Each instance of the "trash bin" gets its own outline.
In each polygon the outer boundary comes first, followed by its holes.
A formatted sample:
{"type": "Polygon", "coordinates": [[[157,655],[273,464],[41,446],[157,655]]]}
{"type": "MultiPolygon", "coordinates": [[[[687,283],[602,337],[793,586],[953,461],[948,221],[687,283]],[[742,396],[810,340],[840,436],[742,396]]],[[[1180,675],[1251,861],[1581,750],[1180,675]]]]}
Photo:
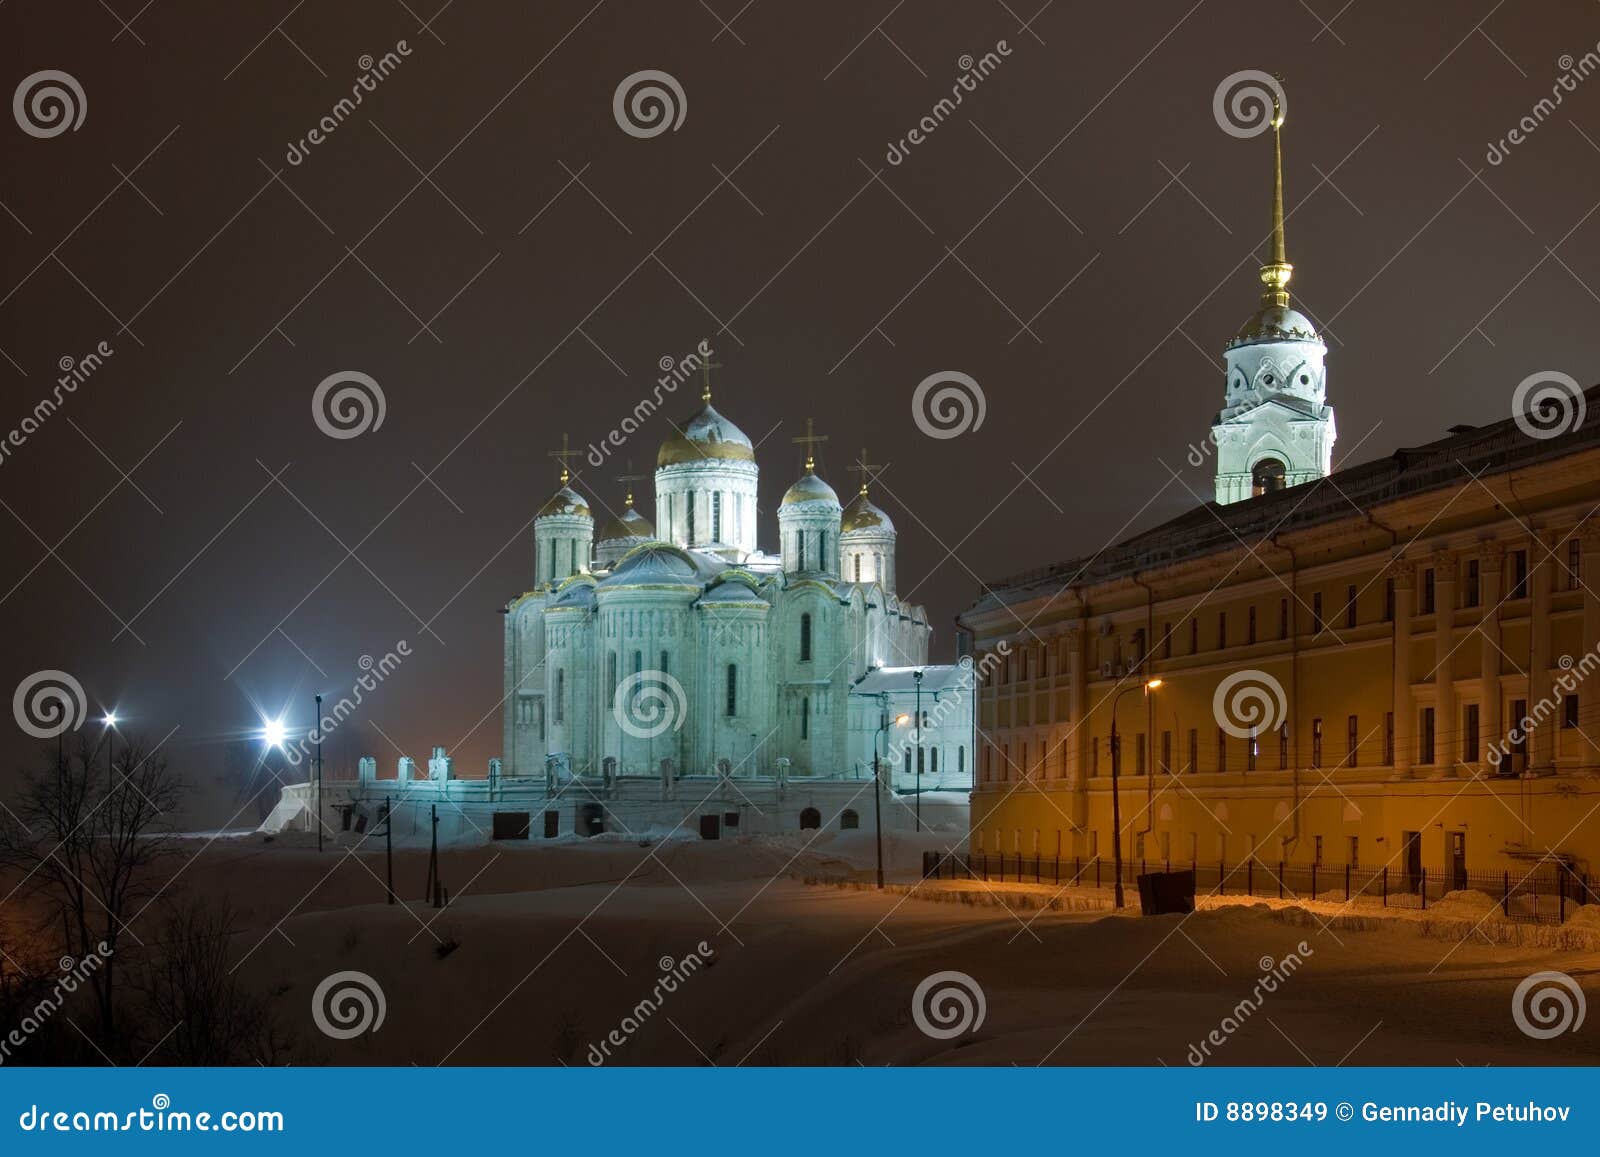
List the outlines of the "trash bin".
{"type": "Polygon", "coordinates": [[[1191,870],[1146,873],[1139,876],[1138,881],[1142,914],[1147,916],[1174,913],[1189,913],[1194,911],[1195,891],[1195,872],[1191,870]]]}

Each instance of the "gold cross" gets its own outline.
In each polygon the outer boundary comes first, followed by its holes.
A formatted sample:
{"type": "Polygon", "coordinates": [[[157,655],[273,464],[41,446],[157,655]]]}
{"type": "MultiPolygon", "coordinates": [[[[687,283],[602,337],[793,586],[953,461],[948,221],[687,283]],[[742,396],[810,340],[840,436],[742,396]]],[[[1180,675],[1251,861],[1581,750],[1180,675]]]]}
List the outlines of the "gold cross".
{"type": "MultiPolygon", "coordinates": [[[[709,356],[703,360],[701,364],[703,384],[702,393],[702,400],[709,405],[711,399],[711,370],[723,368],[721,364],[712,361],[709,356]]],[[[710,350],[709,339],[702,339],[701,346],[710,350]]]]}
{"type": "MultiPolygon", "coordinates": [[[[647,480],[650,476],[646,474],[628,473],[617,477],[613,480],[627,485],[625,500],[625,505],[630,508],[634,505],[634,495],[631,483],[642,480],[647,480]]],[[[630,460],[626,466],[631,472],[632,464],[630,460]]]]}
{"type": "Polygon", "coordinates": [[[884,469],[884,464],[873,464],[869,462],[867,448],[862,448],[860,458],[850,469],[861,476],[860,493],[864,498],[868,492],[869,477],[874,476],[874,472],[884,469]]]}
{"type": "Polygon", "coordinates": [[[807,453],[805,467],[807,473],[814,473],[814,450],[816,445],[828,440],[828,435],[814,435],[814,419],[807,417],[806,422],[806,435],[793,437],[791,441],[795,444],[804,444],[807,448],[807,453]]]}
{"type": "Polygon", "coordinates": [[[583,457],[583,451],[569,449],[568,435],[563,433],[561,450],[547,452],[548,456],[559,459],[561,463],[561,472],[560,477],[561,483],[564,487],[569,483],[570,477],[568,466],[568,459],[583,457]]]}

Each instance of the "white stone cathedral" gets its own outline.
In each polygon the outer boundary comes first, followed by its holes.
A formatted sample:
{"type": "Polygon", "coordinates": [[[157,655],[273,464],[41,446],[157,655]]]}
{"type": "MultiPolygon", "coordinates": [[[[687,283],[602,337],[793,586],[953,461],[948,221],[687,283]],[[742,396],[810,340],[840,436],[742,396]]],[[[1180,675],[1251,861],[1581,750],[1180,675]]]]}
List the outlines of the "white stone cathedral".
{"type": "Polygon", "coordinates": [[[796,784],[871,779],[875,749],[886,764],[885,784],[901,792],[970,789],[974,728],[971,665],[927,665],[931,628],[924,610],[896,595],[895,524],[869,497],[870,467],[862,456],[860,489],[847,506],[816,472],[808,423],[805,472],[783,495],[777,510],[778,551],[760,550],[759,468],[750,438],[712,406],[708,366],[701,408],[660,445],[656,463],[654,523],[638,513],[628,492],[621,511],[597,524],[592,502],[577,492],[564,465],[559,489],[542,506],[534,522],[534,587],[504,608],[503,776],[510,781],[539,777],[555,792],[574,780],[608,790],[620,782],[659,784],[665,796],[682,777],[709,776],[796,784]]]}
{"type": "Polygon", "coordinates": [[[1225,349],[1226,398],[1210,433],[1216,452],[1215,500],[1222,505],[1327,476],[1331,468],[1331,453],[1336,434],[1333,408],[1326,403],[1326,348],[1307,316],[1290,307],[1287,287],[1294,268],[1287,262],[1284,224],[1281,131],[1284,117],[1277,108],[1273,120],[1275,170],[1271,261],[1260,269],[1264,288],[1260,307],[1225,349]]]}

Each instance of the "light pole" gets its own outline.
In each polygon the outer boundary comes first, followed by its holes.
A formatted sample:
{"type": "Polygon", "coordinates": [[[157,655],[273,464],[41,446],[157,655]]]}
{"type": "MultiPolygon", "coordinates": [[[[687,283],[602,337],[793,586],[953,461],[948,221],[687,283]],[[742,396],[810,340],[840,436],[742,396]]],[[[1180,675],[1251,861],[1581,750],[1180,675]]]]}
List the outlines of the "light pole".
{"type": "Polygon", "coordinates": [[[1119,910],[1124,906],[1124,894],[1122,874],[1120,807],[1118,787],[1121,760],[1120,741],[1117,724],[1117,708],[1123,696],[1134,689],[1142,689],[1147,695],[1163,684],[1161,679],[1151,679],[1142,683],[1123,688],[1113,700],[1111,735],[1113,826],[1114,878],[1114,907],[1119,910]]]}
{"type": "Polygon", "coordinates": [[[879,757],[879,742],[891,726],[904,725],[908,718],[903,714],[891,720],[887,713],[887,693],[883,698],[884,707],[880,716],[881,724],[875,735],[874,744],[874,791],[876,842],[877,886],[880,891],[884,886],[884,877],[882,851],[881,803],[881,761],[879,757]]]}
{"type": "Polygon", "coordinates": [[[114,742],[115,728],[118,718],[115,711],[108,710],[103,719],[106,730],[106,734],[108,754],[108,791],[114,789],[114,742]]]}
{"type": "Polygon", "coordinates": [[[318,848],[319,854],[323,849],[323,825],[321,811],[323,777],[321,711],[322,696],[319,692],[315,695],[316,715],[316,779],[315,798],[318,848]]]}
{"type": "Polygon", "coordinates": [[[921,740],[922,712],[920,706],[920,695],[924,672],[919,667],[913,674],[916,692],[915,709],[916,713],[914,728],[916,755],[915,780],[915,801],[916,831],[921,833],[920,812],[920,800],[921,792],[920,781],[923,768],[924,755],[921,740]]]}

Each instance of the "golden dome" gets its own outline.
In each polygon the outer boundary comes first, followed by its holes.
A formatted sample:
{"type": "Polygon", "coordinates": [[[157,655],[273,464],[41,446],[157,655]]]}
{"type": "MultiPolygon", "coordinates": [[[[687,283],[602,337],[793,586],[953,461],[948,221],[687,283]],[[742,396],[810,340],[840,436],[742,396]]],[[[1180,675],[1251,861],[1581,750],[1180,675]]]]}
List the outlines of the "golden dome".
{"type": "Polygon", "coordinates": [[[590,508],[581,497],[568,487],[564,486],[551,496],[540,509],[536,517],[564,516],[586,518],[592,518],[590,508]]]}
{"type": "Polygon", "coordinates": [[[750,440],[741,430],[708,404],[682,427],[681,432],[676,431],[659,447],[657,463],[658,467],[712,460],[755,461],[754,449],[750,440]]]}
{"type": "Polygon", "coordinates": [[[836,492],[824,481],[813,473],[807,473],[794,484],[785,494],[779,505],[787,507],[794,504],[817,501],[830,502],[837,506],[839,501],[836,492]]]}
{"type": "Polygon", "coordinates": [[[634,539],[649,540],[654,539],[655,533],[653,525],[633,508],[631,503],[621,515],[609,519],[597,537],[599,543],[634,539]]]}
{"type": "Polygon", "coordinates": [[[886,513],[871,502],[865,492],[859,494],[843,512],[841,523],[841,533],[876,530],[889,533],[895,533],[893,522],[886,513]]]}

